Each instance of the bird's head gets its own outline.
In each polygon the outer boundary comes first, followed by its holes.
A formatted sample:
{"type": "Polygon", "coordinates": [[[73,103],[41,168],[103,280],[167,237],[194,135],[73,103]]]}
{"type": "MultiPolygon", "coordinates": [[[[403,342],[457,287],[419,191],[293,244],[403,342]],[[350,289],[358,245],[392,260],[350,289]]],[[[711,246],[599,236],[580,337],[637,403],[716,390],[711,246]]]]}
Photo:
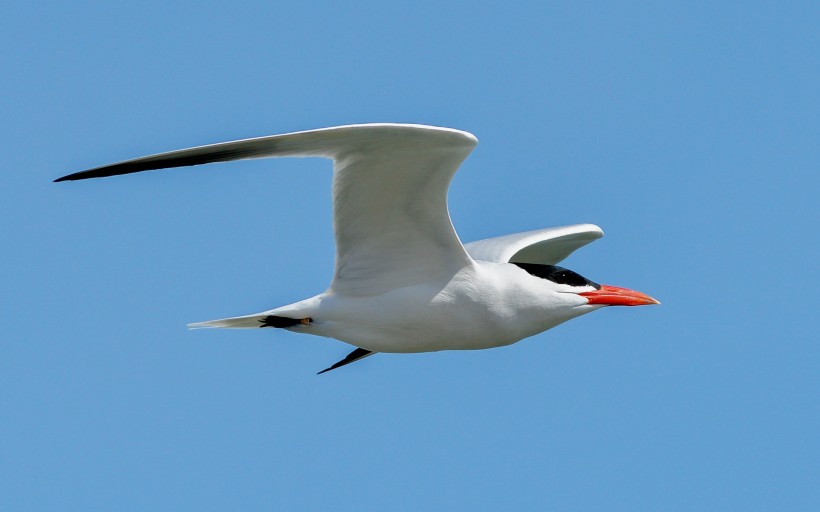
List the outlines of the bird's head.
{"type": "Polygon", "coordinates": [[[590,280],[571,270],[559,266],[524,263],[513,263],[532,275],[548,281],[554,292],[561,294],[574,294],[586,300],[581,306],[635,306],[661,304],[657,300],[644,293],[621,287],[599,284],[590,280]]]}

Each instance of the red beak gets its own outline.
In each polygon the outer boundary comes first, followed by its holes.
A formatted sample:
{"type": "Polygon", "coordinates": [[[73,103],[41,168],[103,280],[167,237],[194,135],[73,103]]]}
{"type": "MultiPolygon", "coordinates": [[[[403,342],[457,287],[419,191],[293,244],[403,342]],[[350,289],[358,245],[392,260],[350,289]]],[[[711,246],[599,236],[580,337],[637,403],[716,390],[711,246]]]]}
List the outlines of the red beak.
{"type": "Polygon", "coordinates": [[[633,306],[660,304],[657,300],[643,293],[624,288],[606,285],[601,285],[600,289],[578,294],[588,299],[589,304],[608,305],[633,306]]]}

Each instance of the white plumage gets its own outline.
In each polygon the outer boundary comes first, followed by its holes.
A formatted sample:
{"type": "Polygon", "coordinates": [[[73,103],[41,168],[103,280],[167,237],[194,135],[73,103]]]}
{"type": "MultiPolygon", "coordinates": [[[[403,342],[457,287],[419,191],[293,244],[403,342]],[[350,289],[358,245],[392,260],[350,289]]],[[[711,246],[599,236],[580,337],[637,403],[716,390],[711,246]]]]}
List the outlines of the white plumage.
{"type": "Polygon", "coordinates": [[[334,161],[333,204],[336,255],[334,276],[327,291],[300,302],[250,315],[192,324],[191,328],[212,327],[256,328],[269,326],[338,339],[360,348],[336,366],[340,366],[377,352],[417,352],[456,349],[480,349],[507,345],[605,305],[638,305],[658,302],[638,292],[596,284],[555,265],[578,248],[604,235],[599,227],[589,224],[544,229],[462,244],[451,223],[446,202],[447,189],[456,170],[478,142],[468,132],[420,125],[370,124],[337,127],[209,145],[140,158],[77,173],[55,180],[65,181],[240,159],[291,156],[315,156],[329,158],[334,161]]]}

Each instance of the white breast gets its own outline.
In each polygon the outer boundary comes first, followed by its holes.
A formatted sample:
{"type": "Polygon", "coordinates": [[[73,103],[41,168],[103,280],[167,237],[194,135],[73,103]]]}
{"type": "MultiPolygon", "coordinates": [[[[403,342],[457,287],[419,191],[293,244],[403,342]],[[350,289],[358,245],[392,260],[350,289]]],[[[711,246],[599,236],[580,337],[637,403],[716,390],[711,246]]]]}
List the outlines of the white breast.
{"type": "Polygon", "coordinates": [[[431,280],[426,284],[397,289],[377,296],[349,297],[328,293],[320,295],[311,314],[315,320],[310,326],[299,331],[337,339],[376,352],[420,352],[446,350],[482,349],[507,345],[550,328],[579,314],[575,307],[586,303],[582,298],[556,297],[542,281],[509,264],[477,262],[453,275],[431,280]]]}

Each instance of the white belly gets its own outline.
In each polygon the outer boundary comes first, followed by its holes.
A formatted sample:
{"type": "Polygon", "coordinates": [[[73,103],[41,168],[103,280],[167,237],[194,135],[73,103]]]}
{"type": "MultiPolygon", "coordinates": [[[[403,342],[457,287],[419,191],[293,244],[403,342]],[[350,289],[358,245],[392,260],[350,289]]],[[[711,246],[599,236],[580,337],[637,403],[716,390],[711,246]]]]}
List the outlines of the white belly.
{"type": "Polygon", "coordinates": [[[295,328],[296,331],[334,338],[375,352],[425,352],[429,351],[482,349],[512,344],[556,325],[578,314],[556,315],[539,293],[538,283],[516,269],[511,270],[505,265],[488,265],[464,270],[446,281],[399,289],[373,297],[346,297],[327,293],[316,297],[315,308],[310,314],[314,321],[308,326],[295,328]]]}

